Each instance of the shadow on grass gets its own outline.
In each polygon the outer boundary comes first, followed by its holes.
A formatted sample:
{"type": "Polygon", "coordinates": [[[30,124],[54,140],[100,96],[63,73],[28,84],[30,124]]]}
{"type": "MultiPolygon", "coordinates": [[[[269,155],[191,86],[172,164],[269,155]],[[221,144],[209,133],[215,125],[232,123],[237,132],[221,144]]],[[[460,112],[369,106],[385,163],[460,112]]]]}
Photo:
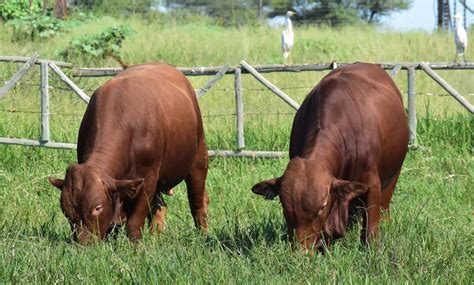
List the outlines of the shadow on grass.
{"type": "Polygon", "coordinates": [[[211,248],[218,248],[233,256],[245,256],[249,255],[253,248],[257,246],[270,247],[277,243],[287,242],[287,238],[286,227],[284,223],[278,222],[269,219],[261,223],[252,223],[248,225],[240,225],[236,223],[230,226],[227,224],[218,229],[214,230],[212,235],[209,235],[206,245],[211,248]]]}
{"type": "Polygon", "coordinates": [[[56,216],[54,213],[50,219],[38,225],[30,226],[32,224],[28,216],[24,216],[20,213],[16,213],[11,219],[5,220],[0,224],[0,232],[4,240],[20,241],[23,240],[44,240],[51,244],[59,244],[63,243],[70,244],[74,244],[71,235],[66,235],[55,225],[56,216]]]}

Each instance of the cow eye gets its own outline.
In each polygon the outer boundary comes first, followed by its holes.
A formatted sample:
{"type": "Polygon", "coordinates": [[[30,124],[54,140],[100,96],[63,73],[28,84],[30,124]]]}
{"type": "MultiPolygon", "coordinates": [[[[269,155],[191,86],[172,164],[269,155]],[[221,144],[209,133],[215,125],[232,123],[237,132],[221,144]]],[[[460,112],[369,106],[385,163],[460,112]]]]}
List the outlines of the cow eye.
{"type": "Polygon", "coordinates": [[[320,215],[323,211],[325,208],[327,204],[327,202],[325,202],[320,208],[318,212],[318,215],[320,215]]]}
{"type": "Polygon", "coordinates": [[[92,215],[95,216],[99,215],[103,210],[103,205],[101,204],[99,205],[97,205],[92,212],[92,215]]]}

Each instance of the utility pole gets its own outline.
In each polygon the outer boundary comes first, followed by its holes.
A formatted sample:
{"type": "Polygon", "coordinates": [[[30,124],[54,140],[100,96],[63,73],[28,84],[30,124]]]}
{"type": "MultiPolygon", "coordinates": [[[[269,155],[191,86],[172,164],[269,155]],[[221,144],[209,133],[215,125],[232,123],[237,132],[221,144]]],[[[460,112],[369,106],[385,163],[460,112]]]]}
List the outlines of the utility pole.
{"type": "Polygon", "coordinates": [[[437,27],[440,32],[443,28],[443,0],[437,0],[437,19],[437,27]]]}
{"type": "Polygon", "coordinates": [[[452,29],[452,26],[450,12],[450,7],[449,0],[437,0],[437,24],[438,30],[447,30],[452,29]]]}

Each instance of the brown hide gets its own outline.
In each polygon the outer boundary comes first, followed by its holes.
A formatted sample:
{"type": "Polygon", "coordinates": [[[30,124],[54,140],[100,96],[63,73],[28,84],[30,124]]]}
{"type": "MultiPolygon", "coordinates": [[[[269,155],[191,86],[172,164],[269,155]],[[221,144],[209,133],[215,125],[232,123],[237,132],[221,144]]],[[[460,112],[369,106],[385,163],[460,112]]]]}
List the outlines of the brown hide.
{"type": "Polygon", "coordinates": [[[323,239],[329,242],[331,237],[344,236],[350,213],[358,205],[364,209],[363,220],[362,242],[367,242],[377,234],[381,209],[388,212],[390,201],[408,148],[408,127],[400,92],[386,72],[376,65],[363,63],[355,63],[332,71],[308,94],[295,116],[290,141],[290,161],[284,175],[278,178],[258,183],[252,188],[252,192],[271,198],[279,194],[287,224],[290,241],[295,237],[306,248],[320,245],[323,239]]]}
{"type": "Polygon", "coordinates": [[[164,64],[145,64],[128,68],[96,90],[87,108],[80,127],[77,152],[78,164],[69,167],[65,179],[50,179],[51,183],[62,190],[61,199],[61,207],[71,223],[80,242],[86,242],[94,235],[104,238],[107,232],[114,224],[127,220],[127,233],[131,240],[141,239],[141,231],[146,217],[150,218],[151,229],[158,225],[157,231],[163,231],[165,207],[161,193],[168,193],[172,187],[185,180],[188,188],[188,196],[192,215],[197,226],[206,230],[208,196],[204,188],[208,164],[207,149],[205,143],[201,115],[193,87],[183,74],[171,66],[164,64]]]}

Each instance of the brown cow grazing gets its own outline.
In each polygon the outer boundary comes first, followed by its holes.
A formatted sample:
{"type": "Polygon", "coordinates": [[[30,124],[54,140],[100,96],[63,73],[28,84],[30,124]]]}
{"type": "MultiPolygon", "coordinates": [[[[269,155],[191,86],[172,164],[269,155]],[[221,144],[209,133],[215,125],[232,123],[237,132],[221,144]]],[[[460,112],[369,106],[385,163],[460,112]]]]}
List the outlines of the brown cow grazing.
{"type": "Polygon", "coordinates": [[[172,194],[172,187],[185,179],[192,216],[197,227],[207,230],[207,213],[208,197],[205,187],[208,165],[207,148],[205,144],[201,115],[193,87],[183,74],[171,66],[164,64],[145,64],[128,68],[96,90],[86,110],[79,132],[77,153],[78,163],[68,167],[65,179],[49,178],[50,183],[61,190],[60,204],[65,215],[69,220],[75,236],[80,243],[88,243],[94,236],[104,238],[113,225],[127,221],[127,233],[130,239],[135,241],[140,239],[146,217],[150,218],[150,231],[157,232],[163,231],[166,208],[161,193],[172,194]]]}
{"type": "Polygon", "coordinates": [[[290,141],[290,161],[283,176],[258,183],[252,188],[252,192],[272,199],[279,194],[287,224],[290,242],[294,240],[294,234],[305,249],[320,246],[323,240],[329,243],[331,238],[344,236],[348,224],[349,216],[361,204],[367,213],[363,215],[362,241],[367,244],[377,233],[382,210],[388,211],[390,201],[408,148],[408,127],[400,92],[386,72],[376,65],[363,63],[355,63],[332,71],[309,93],[295,116],[290,141]]]}

